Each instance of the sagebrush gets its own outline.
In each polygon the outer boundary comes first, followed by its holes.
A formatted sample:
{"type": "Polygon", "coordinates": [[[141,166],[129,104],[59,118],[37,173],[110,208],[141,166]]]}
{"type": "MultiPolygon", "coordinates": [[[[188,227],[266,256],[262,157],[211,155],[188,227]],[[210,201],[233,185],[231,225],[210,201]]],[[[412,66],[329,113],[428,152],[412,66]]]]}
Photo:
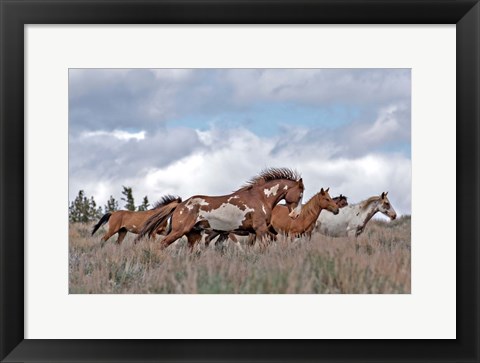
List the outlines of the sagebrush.
{"type": "Polygon", "coordinates": [[[100,242],[101,233],[90,237],[91,224],[83,223],[70,224],[69,239],[69,293],[226,293],[230,294],[243,293],[255,294],[262,293],[301,293],[305,294],[332,293],[411,293],[411,247],[410,216],[405,216],[393,222],[371,221],[363,234],[356,238],[335,238],[314,234],[311,239],[299,238],[293,241],[282,236],[270,245],[249,247],[243,244],[241,249],[232,243],[222,247],[211,246],[207,248],[200,246],[192,253],[188,252],[185,241],[181,240],[161,252],[158,241],[144,240],[136,244],[132,243],[135,235],[129,234],[120,246],[115,243],[116,235],[104,244],[100,242]]]}

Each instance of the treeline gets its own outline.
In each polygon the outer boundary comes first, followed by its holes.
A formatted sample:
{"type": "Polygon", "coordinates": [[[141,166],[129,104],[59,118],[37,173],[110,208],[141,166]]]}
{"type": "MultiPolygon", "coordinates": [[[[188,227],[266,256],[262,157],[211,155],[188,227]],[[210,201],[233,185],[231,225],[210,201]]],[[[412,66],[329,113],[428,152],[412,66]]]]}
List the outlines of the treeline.
{"type": "MultiPolygon", "coordinates": [[[[96,220],[106,213],[115,211],[119,209],[119,202],[111,195],[105,206],[98,206],[93,197],[87,197],[84,191],[80,190],[75,200],[70,203],[69,210],[69,222],[88,222],[96,220]]],[[[143,202],[136,207],[131,186],[129,187],[121,186],[123,187],[121,200],[125,203],[123,206],[125,210],[136,211],[144,211],[148,209],[150,205],[147,195],[143,198],[143,202]]]]}

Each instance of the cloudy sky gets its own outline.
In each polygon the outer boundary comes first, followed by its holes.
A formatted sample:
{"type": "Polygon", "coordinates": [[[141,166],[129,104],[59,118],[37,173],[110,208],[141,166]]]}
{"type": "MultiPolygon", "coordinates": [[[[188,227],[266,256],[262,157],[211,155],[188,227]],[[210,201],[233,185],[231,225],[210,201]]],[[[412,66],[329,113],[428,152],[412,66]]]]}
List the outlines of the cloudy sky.
{"type": "Polygon", "coordinates": [[[351,204],[388,190],[390,199],[399,214],[411,214],[411,73],[408,69],[71,69],[69,73],[69,197],[72,201],[81,189],[103,206],[111,194],[120,201],[122,185],[132,187],[136,204],[140,204],[146,194],[152,203],[164,194],[177,194],[185,199],[195,194],[216,195],[229,194],[265,167],[290,167],[302,173],[306,189],[304,197],[309,198],[323,187],[330,187],[331,195],[346,194],[351,204]]]}

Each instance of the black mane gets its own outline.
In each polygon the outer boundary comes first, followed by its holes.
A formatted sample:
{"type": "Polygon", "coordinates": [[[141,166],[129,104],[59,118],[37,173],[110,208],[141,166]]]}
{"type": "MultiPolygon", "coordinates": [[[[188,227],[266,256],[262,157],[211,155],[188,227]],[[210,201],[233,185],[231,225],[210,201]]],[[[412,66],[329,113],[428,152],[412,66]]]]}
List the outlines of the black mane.
{"type": "Polygon", "coordinates": [[[166,195],[162,197],[159,200],[153,204],[152,210],[155,209],[157,209],[171,203],[171,202],[176,201],[179,203],[183,202],[182,201],[181,197],[170,195],[166,195]]]}

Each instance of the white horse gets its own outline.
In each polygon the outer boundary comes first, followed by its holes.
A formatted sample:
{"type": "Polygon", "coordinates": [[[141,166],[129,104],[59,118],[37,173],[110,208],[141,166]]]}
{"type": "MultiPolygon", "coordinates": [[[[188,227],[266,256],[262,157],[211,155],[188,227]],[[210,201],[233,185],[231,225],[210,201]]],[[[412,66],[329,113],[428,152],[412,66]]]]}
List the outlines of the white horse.
{"type": "Polygon", "coordinates": [[[315,230],[323,234],[335,237],[348,236],[359,236],[364,230],[367,223],[377,212],[381,212],[392,220],[396,218],[396,213],[393,207],[387,197],[388,192],[383,193],[379,196],[373,196],[359,203],[350,205],[340,209],[338,216],[331,213],[320,213],[319,217],[317,220],[315,230]]]}

